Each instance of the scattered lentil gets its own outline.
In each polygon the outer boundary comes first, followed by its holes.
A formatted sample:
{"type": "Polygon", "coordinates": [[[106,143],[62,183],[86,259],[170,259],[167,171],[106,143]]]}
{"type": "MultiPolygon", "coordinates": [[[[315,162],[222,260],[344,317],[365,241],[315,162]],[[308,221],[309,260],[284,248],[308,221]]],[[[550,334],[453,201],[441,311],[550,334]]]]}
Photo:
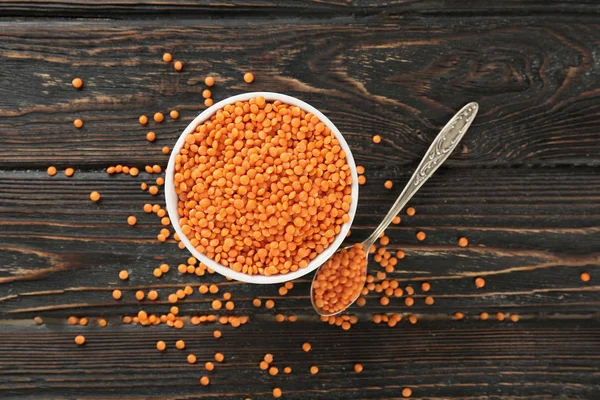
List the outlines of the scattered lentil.
{"type": "Polygon", "coordinates": [[[72,80],[72,84],[74,88],[78,89],[82,88],[83,84],[83,83],[82,79],[77,77],[72,80]]]}
{"type": "Polygon", "coordinates": [[[475,284],[477,288],[483,288],[485,285],[485,280],[483,278],[479,277],[477,277],[474,281],[475,284]]]}
{"type": "Polygon", "coordinates": [[[209,76],[205,78],[205,82],[206,86],[211,87],[214,85],[215,81],[213,77],[209,76]]]}
{"type": "Polygon", "coordinates": [[[85,336],[79,335],[77,336],[76,336],[74,340],[77,345],[81,345],[85,344],[86,340],[85,336]]]}
{"type": "Polygon", "coordinates": [[[127,280],[129,278],[129,274],[127,270],[123,270],[119,272],[119,279],[123,280],[127,280]]]}
{"type": "Polygon", "coordinates": [[[591,275],[587,272],[582,272],[580,275],[580,277],[581,281],[585,282],[589,282],[591,279],[591,275]]]}
{"type": "Polygon", "coordinates": [[[391,189],[393,186],[393,182],[390,180],[389,180],[384,183],[384,187],[387,189],[391,189]]]}
{"type": "Polygon", "coordinates": [[[381,142],[381,136],[379,135],[374,135],[372,139],[374,143],[378,144],[379,143],[381,142]]]}
{"type": "Polygon", "coordinates": [[[79,129],[80,128],[83,126],[83,121],[80,119],[75,119],[74,122],[73,121],[75,127],[79,129]]]}
{"type": "Polygon", "coordinates": [[[52,166],[51,166],[47,168],[47,173],[49,176],[53,176],[56,175],[57,171],[56,167],[52,166]]]}
{"type": "Polygon", "coordinates": [[[90,200],[94,202],[98,202],[100,199],[100,193],[96,191],[94,191],[90,193],[90,200]]]}
{"type": "Polygon", "coordinates": [[[136,225],[137,221],[137,218],[134,216],[129,216],[127,219],[127,223],[132,226],[136,225]]]}
{"type": "Polygon", "coordinates": [[[175,70],[180,71],[181,71],[183,67],[183,63],[180,61],[176,61],[174,64],[174,66],[175,70]]]}
{"type": "Polygon", "coordinates": [[[248,72],[244,74],[243,78],[246,83],[252,83],[254,79],[254,75],[250,72],[248,72]]]}
{"type": "Polygon", "coordinates": [[[419,231],[416,235],[417,240],[421,241],[425,240],[426,236],[425,232],[421,231],[419,231]]]}

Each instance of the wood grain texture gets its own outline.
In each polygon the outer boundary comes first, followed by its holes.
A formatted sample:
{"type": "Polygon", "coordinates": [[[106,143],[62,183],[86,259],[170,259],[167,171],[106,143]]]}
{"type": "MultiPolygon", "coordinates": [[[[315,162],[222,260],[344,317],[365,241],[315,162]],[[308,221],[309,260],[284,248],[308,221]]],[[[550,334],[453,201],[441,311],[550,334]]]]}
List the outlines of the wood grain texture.
{"type": "Polygon", "coordinates": [[[102,328],[95,327],[66,329],[67,333],[51,324],[42,327],[8,326],[0,327],[4,337],[0,345],[0,391],[4,398],[69,399],[73,398],[180,399],[272,399],[272,388],[281,387],[285,399],[399,399],[402,388],[411,387],[414,399],[516,399],[597,398],[600,388],[598,384],[598,359],[589,353],[599,354],[600,325],[596,322],[583,324],[579,321],[568,321],[559,326],[549,322],[508,324],[465,321],[450,330],[441,328],[436,321],[394,329],[366,324],[340,335],[339,328],[326,326],[321,323],[307,321],[296,324],[252,323],[234,331],[225,327],[221,340],[212,339],[212,326],[176,331],[159,328],[151,330],[131,326],[102,328]],[[272,353],[276,367],[292,366],[293,374],[272,376],[258,367],[267,350],[272,353]],[[225,362],[207,374],[202,365],[212,359],[216,350],[225,354],[225,362]],[[85,334],[88,341],[84,348],[77,348],[71,340],[75,334],[85,334]],[[166,352],[160,354],[154,347],[158,337],[170,345],[166,352]],[[211,376],[211,386],[201,387],[197,380],[204,374],[211,376]],[[173,343],[182,338],[187,344],[185,352],[174,349],[173,343]],[[300,348],[309,336],[313,347],[312,352],[304,353],[300,348]],[[198,365],[188,365],[185,360],[188,353],[194,353],[198,359],[198,365]],[[357,375],[352,368],[357,361],[363,363],[364,371],[357,375]],[[308,371],[311,365],[319,365],[319,374],[313,377],[308,371]]]}
{"type": "Polygon", "coordinates": [[[208,2],[0,1],[0,399],[245,399],[271,399],[273,387],[281,387],[286,399],[400,399],[403,387],[412,388],[415,399],[600,399],[600,133],[599,4],[588,1],[516,2],[380,1],[208,2]],[[250,90],[278,91],[297,96],[322,110],[344,133],[359,164],[366,166],[367,185],[361,186],[358,212],[348,242],[365,238],[393,202],[429,144],[453,112],[469,101],[479,101],[481,111],[460,148],[411,201],[418,213],[387,230],[391,250],[407,253],[390,276],[416,289],[412,308],[396,297],[387,308],[380,305],[378,293],[369,293],[366,305],[349,310],[360,319],[348,332],[319,321],[309,303],[310,276],[299,280],[287,296],[278,295],[278,286],[259,286],[227,281],[219,275],[193,276],[179,274],[175,268],[189,256],[172,241],[158,244],[159,219],[142,211],[143,203],[163,204],[162,192],[154,198],[139,188],[141,182],[151,183],[157,176],[108,176],[103,170],[110,165],[167,164],[160,148],[170,145],[201,109],[203,80],[209,74],[215,77],[214,100],[250,90]],[[250,322],[238,329],[214,324],[187,325],[181,330],[123,325],[120,318],[139,312],[167,313],[167,295],[188,284],[197,291],[178,304],[183,317],[209,313],[213,297],[198,294],[200,283],[214,283],[232,294],[236,307],[232,314],[249,316],[250,322]],[[219,350],[227,359],[210,374],[212,385],[203,388],[198,382],[204,364],[219,350]],[[266,353],[274,354],[276,367],[292,366],[292,375],[269,376],[257,366],[266,353]],[[136,118],[177,108],[182,118],[141,127],[136,118]],[[395,328],[371,323],[372,313],[399,312],[405,317],[395,328]],[[185,63],[182,74],[160,60],[166,50],[185,63]],[[158,290],[158,301],[136,301],[135,290],[158,290]],[[87,327],[66,325],[70,315],[91,318],[87,327]],[[165,261],[173,270],[158,280],[151,271],[165,261]],[[253,298],[276,300],[274,309],[252,307],[253,298]],[[297,322],[275,323],[277,313],[299,316],[297,322]],[[519,322],[494,320],[495,313],[520,315],[519,322]],[[75,75],[84,78],[85,88],[79,92],[69,84],[75,75]],[[254,71],[257,80],[249,86],[240,79],[245,71],[254,71]],[[86,335],[87,345],[78,348],[72,341],[76,334],[86,335]],[[151,144],[143,139],[149,130],[157,132],[158,142],[151,144]],[[102,193],[99,205],[88,201],[92,189],[102,193]],[[58,175],[50,178],[44,170],[51,164],[59,167],[58,175]],[[156,340],[168,341],[165,354],[155,350],[156,340]],[[187,341],[186,352],[173,349],[178,338],[187,341]],[[186,364],[187,353],[198,355],[198,365],[186,364]],[[74,178],[63,177],[65,166],[77,169],[74,178]],[[485,288],[475,288],[474,277],[485,277],[485,288]],[[124,298],[115,302],[110,293],[118,287],[124,298]],[[458,237],[469,238],[468,248],[457,247],[458,237]],[[129,281],[118,280],[119,270],[130,271],[129,281]],[[71,125],[76,117],[85,120],[81,131],[71,125]],[[428,233],[425,242],[414,239],[419,229],[428,233]],[[126,225],[128,215],[138,216],[136,227],[126,225]],[[360,375],[351,370],[358,361],[366,368],[360,375]],[[578,276],[586,270],[593,278],[585,284],[578,276]],[[418,288],[426,280],[433,287],[427,294],[418,288]],[[105,329],[95,323],[100,315],[109,321],[105,329]],[[300,349],[306,340],[314,346],[309,354],[300,349]],[[433,306],[423,304],[426,294],[436,298],[433,306]],[[457,310],[466,314],[463,322],[452,319],[457,310]],[[217,327],[224,332],[220,341],[211,336],[217,327]],[[388,178],[395,182],[392,191],[382,188],[388,178]],[[310,365],[320,366],[319,375],[309,375],[310,365]],[[378,146],[370,140],[375,133],[384,138],[378,146]],[[419,317],[416,326],[407,322],[408,314],[419,317]],[[477,318],[482,311],[491,314],[486,322],[477,318]],[[34,316],[42,316],[43,325],[34,325],[34,316]]]}
{"type": "Polygon", "coordinates": [[[77,0],[68,2],[52,0],[23,1],[13,0],[0,0],[0,17],[63,17],[106,18],[116,19],[127,18],[155,18],[168,19],[193,16],[198,17],[240,16],[267,17],[284,15],[305,17],[309,16],[323,18],[344,15],[355,15],[362,16],[382,13],[391,14],[430,15],[506,15],[510,16],[520,13],[535,13],[539,15],[574,14],[598,14],[597,4],[592,0],[532,0],[525,2],[513,0],[500,2],[487,0],[479,0],[467,2],[459,2],[448,0],[421,0],[399,1],[377,0],[300,0],[288,1],[266,0],[246,0],[242,2],[231,0],[199,0],[195,1],[183,0],[173,0],[168,2],[145,0],[133,2],[126,0],[99,0],[87,1],[77,0]]]}
{"type": "Polygon", "coordinates": [[[352,147],[363,149],[355,155],[359,163],[381,159],[398,166],[415,165],[434,136],[457,109],[476,98],[482,109],[459,153],[449,161],[450,166],[563,165],[600,165],[600,136],[596,127],[599,122],[600,71],[596,48],[600,40],[600,25],[593,19],[556,16],[552,18],[518,17],[507,19],[484,17],[475,19],[447,18],[336,18],[325,22],[318,20],[289,20],[265,25],[263,20],[249,19],[240,25],[228,20],[180,20],[175,26],[151,21],[118,22],[46,22],[0,23],[1,58],[0,75],[5,83],[0,89],[0,168],[44,168],[50,163],[96,168],[123,162],[143,164],[153,161],[162,144],[171,144],[190,120],[202,109],[203,78],[210,73],[217,81],[212,93],[216,100],[245,91],[275,91],[295,95],[324,111],[346,136],[352,147]],[[141,127],[137,117],[176,108],[182,113],[180,120],[141,127]],[[165,50],[184,62],[184,72],[179,73],[160,59],[165,50]],[[148,130],[156,131],[159,141],[151,146],[142,139],[148,130]],[[76,75],[85,80],[84,90],[77,91],[69,84],[76,75]],[[252,85],[243,84],[242,74],[252,70],[257,78],[252,85]],[[374,134],[383,135],[383,146],[372,146],[371,139],[374,134]],[[76,118],[84,119],[84,127],[77,131],[71,122],[76,118]]]}

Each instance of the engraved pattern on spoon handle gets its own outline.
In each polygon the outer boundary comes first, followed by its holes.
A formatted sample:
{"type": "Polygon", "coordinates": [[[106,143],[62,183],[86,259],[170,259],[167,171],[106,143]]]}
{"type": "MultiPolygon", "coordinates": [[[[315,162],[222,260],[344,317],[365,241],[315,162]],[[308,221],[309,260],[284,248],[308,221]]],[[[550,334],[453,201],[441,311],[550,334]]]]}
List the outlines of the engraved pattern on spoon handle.
{"type": "Polygon", "coordinates": [[[478,109],[478,103],[472,102],[463,107],[444,127],[432,143],[421,162],[417,168],[404,189],[386,216],[380,224],[364,243],[367,250],[376,241],[381,233],[389,226],[393,219],[409,201],[418,190],[435,172],[440,166],[450,155],[457,146],[471,124],[477,113],[478,109]]]}

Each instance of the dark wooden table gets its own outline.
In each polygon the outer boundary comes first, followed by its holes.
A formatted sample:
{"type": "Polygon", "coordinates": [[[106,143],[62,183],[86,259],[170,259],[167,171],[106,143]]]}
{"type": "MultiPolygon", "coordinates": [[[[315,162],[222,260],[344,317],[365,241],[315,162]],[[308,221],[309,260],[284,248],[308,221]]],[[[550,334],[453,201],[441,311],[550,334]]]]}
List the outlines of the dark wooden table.
{"type": "MultiPolygon", "coordinates": [[[[399,399],[403,388],[411,388],[415,399],[600,399],[600,51],[600,5],[595,1],[300,1],[248,0],[239,6],[228,0],[219,2],[39,1],[30,3],[14,0],[0,2],[0,399],[38,398],[270,399],[274,387],[281,387],[285,399],[399,399]],[[160,148],[172,145],[182,130],[203,108],[204,76],[215,76],[214,100],[249,91],[276,91],[299,97],[320,109],[342,130],[359,164],[366,166],[367,184],[362,187],[351,239],[364,238],[390,206],[438,130],[465,102],[478,101],[481,111],[459,150],[411,202],[418,212],[388,229],[392,249],[406,251],[392,277],[416,289],[415,305],[407,308],[401,298],[382,308],[377,292],[368,295],[366,307],[350,309],[360,320],[347,332],[319,321],[308,301],[309,277],[299,280],[287,296],[278,296],[278,286],[256,286],[225,281],[221,276],[194,277],[171,272],[158,281],[151,271],[165,261],[174,269],[189,256],[173,242],[157,243],[158,219],[141,211],[145,202],[163,204],[162,194],[154,198],[138,188],[151,177],[108,176],[104,169],[111,165],[167,165],[160,148]],[[223,338],[212,338],[214,324],[174,328],[125,325],[120,319],[141,309],[163,314],[170,308],[165,295],[181,287],[209,282],[231,292],[236,303],[234,314],[250,316],[249,323],[237,329],[222,325],[223,338]],[[207,388],[197,382],[214,351],[224,352],[227,361],[210,374],[212,382],[207,388]],[[273,353],[277,367],[292,366],[293,374],[271,376],[257,367],[265,353],[273,353]],[[182,117],[142,128],[138,116],[177,109],[182,117]],[[399,312],[406,317],[394,328],[370,322],[373,313],[399,312]],[[200,363],[190,366],[172,343],[183,338],[200,363]],[[135,301],[135,290],[159,290],[159,302],[135,301]],[[160,59],[166,50],[185,63],[181,73],[160,59]],[[419,284],[429,281],[436,304],[427,307],[419,284]],[[276,300],[275,309],[254,308],[250,302],[255,298],[276,300]],[[89,317],[89,326],[69,326],[68,316],[89,317]],[[297,322],[275,323],[277,313],[299,316],[297,322]],[[93,189],[102,192],[102,202],[95,206],[87,198],[93,189]],[[520,316],[518,322],[496,320],[496,313],[520,316]],[[166,340],[170,348],[162,354],[155,350],[156,340],[166,340]],[[75,76],[83,78],[85,87],[78,92],[70,84],[75,76]],[[80,348],[72,342],[77,333],[85,335],[88,343],[80,348]],[[251,70],[256,82],[245,85],[241,75],[251,70]],[[133,228],[126,224],[127,215],[137,215],[139,223],[133,228]],[[159,137],[153,145],[144,140],[149,129],[159,137]],[[122,268],[131,271],[129,282],[117,279],[122,268]],[[468,248],[457,247],[457,238],[464,236],[471,242],[468,248]],[[110,296],[115,287],[124,291],[119,303],[110,296]],[[414,239],[417,229],[428,233],[424,243],[414,239]],[[485,277],[485,288],[475,288],[474,277],[485,277]],[[53,178],[45,173],[49,164],[60,170],[53,178]],[[77,169],[72,179],[62,175],[65,167],[77,169]],[[382,188],[388,178],[396,182],[392,191],[382,188]],[[104,329],[95,322],[100,315],[109,321],[104,329]],[[75,117],[85,121],[82,130],[73,127],[75,117]],[[314,348],[309,354],[300,349],[307,340],[314,348]],[[365,367],[360,375],[352,371],[357,361],[365,367]],[[309,375],[310,365],[320,366],[319,375],[309,375]],[[590,282],[580,281],[581,272],[591,273],[590,282]],[[414,326],[406,320],[410,313],[419,319],[414,326]],[[376,146],[370,138],[381,134],[383,141],[376,146]],[[453,320],[454,312],[463,312],[465,320],[453,320]],[[478,318],[483,311],[492,315],[486,322],[478,318]]],[[[179,304],[182,316],[208,313],[213,297],[196,293],[179,304]]]]}

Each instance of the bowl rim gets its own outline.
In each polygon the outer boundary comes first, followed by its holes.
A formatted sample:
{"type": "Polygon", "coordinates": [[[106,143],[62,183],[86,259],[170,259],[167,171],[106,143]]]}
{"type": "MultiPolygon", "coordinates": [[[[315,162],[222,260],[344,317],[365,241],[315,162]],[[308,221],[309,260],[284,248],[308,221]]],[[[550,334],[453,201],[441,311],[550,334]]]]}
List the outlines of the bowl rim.
{"type": "Polygon", "coordinates": [[[272,284],[285,282],[297,279],[315,270],[331,257],[343,242],[352,224],[355,215],[358,202],[358,177],[355,162],[350,148],[340,131],[326,116],[313,106],[297,98],[279,93],[271,92],[250,92],[229,97],[214,104],[202,112],[189,123],[176,142],[171,151],[165,175],[165,183],[164,187],[166,206],[170,221],[180,239],[193,256],[208,267],[222,275],[242,282],[258,284],[272,284]],[[280,100],[284,103],[296,106],[317,116],[332,132],[338,140],[346,155],[346,160],[349,166],[352,177],[351,192],[352,199],[348,214],[350,218],[348,222],[343,224],[340,231],[333,242],[320,254],[308,263],[307,267],[290,273],[269,276],[261,275],[250,275],[235,271],[213,260],[196,250],[187,237],[183,234],[179,223],[178,206],[178,198],[173,184],[175,159],[185,142],[187,135],[194,131],[198,125],[210,118],[216,111],[227,105],[240,101],[245,101],[261,96],[268,101],[280,100]]]}

